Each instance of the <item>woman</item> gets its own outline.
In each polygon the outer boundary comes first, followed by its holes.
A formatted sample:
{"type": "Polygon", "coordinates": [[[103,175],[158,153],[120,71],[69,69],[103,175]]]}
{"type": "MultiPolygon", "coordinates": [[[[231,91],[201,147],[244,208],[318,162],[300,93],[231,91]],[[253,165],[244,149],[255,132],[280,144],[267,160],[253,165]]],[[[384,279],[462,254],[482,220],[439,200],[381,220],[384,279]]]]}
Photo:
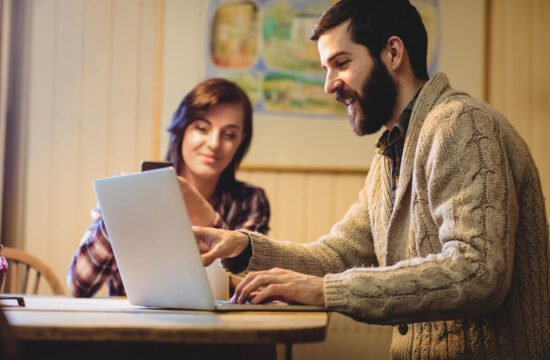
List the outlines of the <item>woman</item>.
{"type": "MultiPolygon", "coordinates": [[[[249,99],[242,89],[232,82],[222,79],[209,79],[199,84],[185,96],[174,114],[169,128],[170,138],[166,159],[173,164],[178,174],[178,181],[187,205],[190,218],[194,225],[231,229],[244,229],[263,233],[267,233],[270,213],[269,204],[263,189],[235,180],[235,173],[250,145],[252,137],[252,109],[249,99]]],[[[92,213],[93,222],[84,235],[79,249],[73,257],[68,271],[67,282],[68,289],[75,297],[92,297],[107,280],[109,285],[109,295],[126,295],[102,218],[100,209],[96,208],[92,213]]]]}

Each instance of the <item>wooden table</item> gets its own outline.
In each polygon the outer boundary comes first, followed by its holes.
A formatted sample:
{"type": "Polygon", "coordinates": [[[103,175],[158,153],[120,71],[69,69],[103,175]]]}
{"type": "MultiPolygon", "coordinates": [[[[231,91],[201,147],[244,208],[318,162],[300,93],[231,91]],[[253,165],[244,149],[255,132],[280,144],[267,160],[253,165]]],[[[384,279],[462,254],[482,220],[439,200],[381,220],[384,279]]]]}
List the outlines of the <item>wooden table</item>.
{"type": "Polygon", "coordinates": [[[103,298],[79,299],[64,297],[25,296],[26,307],[19,307],[16,302],[2,301],[4,311],[20,342],[20,348],[26,358],[96,360],[115,359],[182,359],[186,358],[215,359],[267,359],[276,357],[275,344],[280,343],[315,342],[324,340],[329,316],[324,312],[234,312],[220,313],[200,311],[160,310],[132,306],[123,298],[103,298]]]}

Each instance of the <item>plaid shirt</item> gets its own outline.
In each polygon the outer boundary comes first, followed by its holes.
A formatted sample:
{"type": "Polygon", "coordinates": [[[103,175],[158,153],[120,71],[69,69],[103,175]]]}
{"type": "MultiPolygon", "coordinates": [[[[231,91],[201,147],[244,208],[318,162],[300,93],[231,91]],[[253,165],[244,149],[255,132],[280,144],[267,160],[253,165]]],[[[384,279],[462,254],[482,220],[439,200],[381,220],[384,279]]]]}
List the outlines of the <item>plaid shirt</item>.
{"type": "MultiPolygon", "coordinates": [[[[125,292],[120,275],[113,253],[102,217],[100,209],[96,208],[91,213],[93,221],[83,236],[80,247],[73,257],[67,274],[67,286],[74,297],[91,297],[100,289],[104,282],[108,281],[110,296],[124,296],[125,292]]],[[[214,227],[234,230],[239,229],[267,233],[269,229],[270,208],[268,200],[263,189],[238,181],[232,190],[222,193],[215,207],[217,214],[214,227]]]]}
{"type": "Polygon", "coordinates": [[[390,173],[390,187],[391,209],[392,211],[395,200],[395,196],[399,178],[400,169],[406,134],[414,105],[420,91],[420,89],[403,111],[397,124],[393,127],[383,132],[376,145],[376,149],[377,153],[383,155],[389,163],[390,173]]]}

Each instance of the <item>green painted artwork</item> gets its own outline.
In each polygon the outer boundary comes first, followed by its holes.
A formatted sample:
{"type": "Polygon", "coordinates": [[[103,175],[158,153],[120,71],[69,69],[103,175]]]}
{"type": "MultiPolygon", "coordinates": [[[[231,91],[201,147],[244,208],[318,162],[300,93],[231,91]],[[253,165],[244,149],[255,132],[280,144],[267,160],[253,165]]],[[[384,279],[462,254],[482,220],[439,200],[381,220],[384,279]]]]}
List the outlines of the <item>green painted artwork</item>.
{"type": "MultiPolygon", "coordinates": [[[[337,103],[333,97],[324,93],[324,72],[320,66],[316,43],[309,39],[312,29],[323,12],[332,4],[335,0],[212,0],[209,5],[208,22],[207,76],[228,78],[239,84],[249,95],[256,111],[274,113],[295,114],[303,116],[332,116],[345,114],[345,107],[337,103]]],[[[438,42],[437,38],[438,0],[415,0],[427,28],[430,40],[429,55],[429,70],[433,73],[437,66],[438,42]]]]}

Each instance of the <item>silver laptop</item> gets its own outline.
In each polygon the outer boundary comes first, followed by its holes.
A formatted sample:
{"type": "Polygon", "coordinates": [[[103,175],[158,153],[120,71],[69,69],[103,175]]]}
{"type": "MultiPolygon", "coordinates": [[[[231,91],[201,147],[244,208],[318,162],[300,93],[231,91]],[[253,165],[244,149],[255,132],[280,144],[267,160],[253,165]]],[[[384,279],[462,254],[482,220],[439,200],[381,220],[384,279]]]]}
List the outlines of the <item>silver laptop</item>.
{"type": "Polygon", "coordinates": [[[184,201],[181,195],[174,168],[169,167],[144,172],[95,180],[94,187],[128,299],[131,304],[149,307],[226,311],[234,310],[305,311],[325,311],[324,307],[303,305],[271,304],[254,305],[250,304],[231,304],[226,301],[215,301],[206,270],[202,264],[184,201]]]}

